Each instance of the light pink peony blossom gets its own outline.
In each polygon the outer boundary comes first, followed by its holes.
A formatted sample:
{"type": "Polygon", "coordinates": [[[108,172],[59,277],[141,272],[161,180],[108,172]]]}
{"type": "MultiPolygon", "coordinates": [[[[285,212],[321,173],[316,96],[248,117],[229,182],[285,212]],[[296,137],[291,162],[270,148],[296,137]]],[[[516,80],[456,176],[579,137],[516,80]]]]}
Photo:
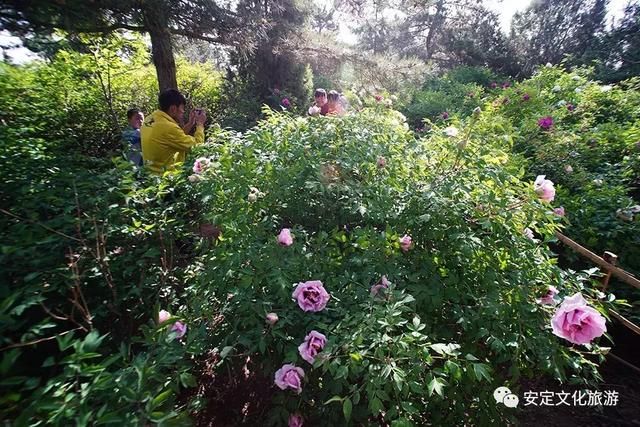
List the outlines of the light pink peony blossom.
{"type": "Polygon", "coordinates": [[[450,137],[454,137],[458,136],[459,132],[458,128],[457,128],[453,126],[450,126],[446,128],[445,127],[444,132],[445,134],[450,137]]]}
{"type": "Polygon", "coordinates": [[[547,292],[543,297],[538,300],[539,303],[545,305],[555,305],[556,303],[555,297],[557,296],[559,292],[558,291],[556,287],[550,285],[547,292]]]}
{"type": "Polygon", "coordinates": [[[533,231],[529,228],[528,227],[523,230],[523,232],[524,236],[533,241],[535,241],[534,235],[533,231]]]}
{"type": "Polygon", "coordinates": [[[291,414],[288,420],[288,427],[302,427],[304,424],[304,419],[300,414],[296,413],[295,414],[291,414]]]}
{"type": "Polygon", "coordinates": [[[599,337],[606,332],[606,322],[604,317],[596,310],[588,305],[582,295],[579,292],[570,297],[565,297],[563,302],[554,315],[551,320],[552,329],[554,334],[575,344],[588,344],[595,338],[599,337]]]}
{"type": "Polygon", "coordinates": [[[167,321],[171,316],[171,315],[168,311],[164,310],[160,310],[160,311],[158,314],[158,323],[161,324],[167,321]]]}
{"type": "Polygon", "coordinates": [[[293,244],[293,237],[288,228],[283,228],[279,234],[277,238],[278,243],[283,246],[289,246],[293,244]]]}
{"type": "Polygon", "coordinates": [[[282,390],[290,389],[294,390],[298,394],[300,394],[302,390],[302,380],[304,377],[304,373],[303,369],[296,366],[292,364],[284,364],[280,369],[276,371],[275,376],[275,384],[282,390]]]}
{"type": "Polygon", "coordinates": [[[372,296],[376,296],[382,289],[386,289],[389,287],[390,283],[387,278],[386,275],[383,275],[379,282],[378,282],[373,286],[371,287],[370,292],[372,296]]]}
{"type": "Polygon", "coordinates": [[[276,323],[278,322],[279,318],[277,314],[272,312],[267,314],[265,319],[268,324],[272,326],[276,323]]]}
{"type": "Polygon", "coordinates": [[[312,330],[304,339],[304,341],[298,348],[300,356],[309,363],[312,364],[314,363],[316,355],[321,352],[325,345],[327,340],[326,336],[314,330],[312,330]]]}
{"type": "Polygon", "coordinates": [[[292,295],[293,298],[297,300],[299,307],[306,312],[315,312],[322,311],[325,307],[331,296],[328,294],[323,286],[321,281],[315,280],[314,281],[310,281],[298,283],[292,295]]]}
{"type": "Polygon", "coordinates": [[[545,179],[545,175],[538,175],[534,183],[534,189],[537,194],[541,200],[549,202],[554,200],[556,191],[554,185],[552,181],[545,179]]]}
{"type": "MultiPolygon", "coordinates": [[[[178,338],[180,338],[184,336],[187,330],[187,326],[183,322],[177,321],[172,325],[170,325],[167,329],[172,332],[175,331],[178,338]]],[[[158,323],[161,324],[168,320],[173,316],[169,312],[165,310],[161,310],[158,314],[158,323]]]]}
{"type": "Polygon", "coordinates": [[[201,173],[209,167],[211,163],[210,159],[209,159],[205,157],[201,157],[201,158],[196,159],[193,166],[193,171],[196,175],[201,173]]]}
{"type": "Polygon", "coordinates": [[[556,216],[564,217],[565,215],[565,211],[564,207],[560,206],[562,207],[554,208],[553,210],[554,214],[558,215],[556,216]]]}
{"type": "Polygon", "coordinates": [[[412,238],[408,235],[405,234],[402,238],[399,239],[400,244],[402,251],[407,252],[411,249],[412,245],[412,238]]]}

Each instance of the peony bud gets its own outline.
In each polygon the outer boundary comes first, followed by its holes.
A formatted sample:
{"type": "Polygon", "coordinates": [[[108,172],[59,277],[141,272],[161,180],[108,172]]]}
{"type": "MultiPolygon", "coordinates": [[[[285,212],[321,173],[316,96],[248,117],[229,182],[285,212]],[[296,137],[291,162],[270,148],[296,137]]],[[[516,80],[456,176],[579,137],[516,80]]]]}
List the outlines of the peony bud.
{"type": "Polygon", "coordinates": [[[267,314],[265,319],[266,323],[267,323],[272,326],[276,323],[278,322],[279,318],[277,314],[272,312],[267,314]]]}

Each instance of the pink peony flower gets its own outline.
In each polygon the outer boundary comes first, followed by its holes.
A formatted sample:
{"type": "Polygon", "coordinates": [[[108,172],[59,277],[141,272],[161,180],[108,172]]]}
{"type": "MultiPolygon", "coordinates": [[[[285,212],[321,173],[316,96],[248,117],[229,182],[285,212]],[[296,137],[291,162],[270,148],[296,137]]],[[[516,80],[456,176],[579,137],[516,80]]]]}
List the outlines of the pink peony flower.
{"type": "Polygon", "coordinates": [[[535,241],[534,235],[533,231],[529,228],[528,227],[523,230],[523,232],[524,236],[533,241],[535,241]]]}
{"type": "Polygon", "coordinates": [[[459,134],[459,130],[455,127],[454,126],[450,126],[446,128],[445,127],[444,132],[445,134],[450,137],[455,137],[459,134]]]}
{"type": "Polygon", "coordinates": [[[588,305],[582,295],[579,292],[570,297],[565,297],[563,302],[554,315],[551,320],[551,324],[554,334],[575,344],[585,344],[590,343],[593,339],[601,336],[607,331],[605,318],[596,310],[588,305]]]}
{"type": "Polygon", "coordinates": [[[527,93],[526,93],[522,96],[522,100],[524,101],[528,101],[530,99],[530,95],[527,93]]]}
{"type": "Polygon", "coordinates": [[[287,98],[283,98],[281,102],[282,104],[285,108],[289,108],[290,106],[290,100],[287,98]]]}
{"type": "Polygon", "coordinates": [[[557,216],[564,217],[565,215],[565,211],[564,207],[553,208],[554,215],[555,213],[557,216]]]}
{"type": "Polygon", "coordinates": [[[402,251],[407,252],[411,249],[412,245],[412,238],[408,235],[405,234],[402,238],[399,239],[400,244],[402,251]]]}
{"type": "Polygon", "coordinates": [[[494,89],[497,88],[497,83],[495,82],[491,82],[490,84],[490,88],[494,89]]]}
{"type": "Polygon", "coordinates": [[[300,308],[306,312],[317,312],[323,310],[330,298],[330,295],[328,294],[323,286],[321,281],[315,280],[314,281],[310,281],[298,283],[292,295],[294,299],[296,299],[300,308]]]}
{"type": "Polygon", "coordinates": [[[539,127],[544,130],[548,130],[552,128],[553,124],[554,124],[553,119],[551,116],[546,116],[539,119],[538,122],[539,127]]]}
{"type": "Polygon", "coordinates": [[[501,87],[503,88],[501,89],[506,89],[510,87],[510,83],[508,82],[504,82],[505,83],[502,83],[501,87]]]}
{"type": "Polygon", "coordinates": [[[265,319],[268,324],[272,326],[276,323],[278,322],[279,318],[277,314],[272,312],[267,314],[265,319]]]}
{"type": "Polygon", "coordinates": [[[286,228],[283,228],[279,234],[277,238],[278,243],[283,246],[289,246],[293,244],[293,237],[290,232],[290,229],[286,228]]]}
{"type": "Polygon", "coordinates": [[[178,321],[173,324],[173,325],[169,331],[176,332],[176,334],[177,338],[181,338],[186,334],[187,328],[186,324],[183,323],[179,321],[178,321]]]}
{"type": "Polygon", "coordinates": [[[280,369],[276,371],[275,376],[275,383],[281,390],[285,390],[289,388],[294,390],[297,394],[301,393],[302,389],[302,380],[304,377],[304,373],[303,369],[296,366],[292,364],[284,364],[280,369]]]}
{"type": "Polygon", "coordinates": [[[374,97],[376,102],[378,102],[382,101],[383,97],[380,95],[375,95],[374,97]]]}
{"type": "Polygon", "coordinates": [[[553,286],[548,286],[548,291],[545,295],[545,296],[538,300],[539,303],[545,305],[556,305],[555,296],[558,295],[558,289],[553,286]]]}
{"type": "Polygon", "coordinates": [[[167,321],[171,316],[171,315],[168,311],[164,310],[160,310],[160,311],[158,314],[158,323],[161,324],[167,321]]]}
{"type": "Polygon", "coordinates": [[[567,107],[568,111],[573,112],[575,110],[575,106],[573,104],[569,103],[568,105],[567,103],[567,107]]]}
{"type": "MultiPolygon", "coordinates": [[[[187,330],[187,325],[179,321],[177,321],[172,325],[168,327],[169,331],[175,331],[178,338],[180,338],[184,336],[187,330]]],[[[173,316],[169,312],[165,310],[161,310],[158,314],[158,324],[162,324],[171,318],[173,316]]]]}
{"type": "Polygon", "coordinates": [[[447,120],[449,117],[449,113],[446,111],[442,113],[441,116],[443,120],[447,120]]]}
{"type": "Polygon", "coordinates": [[[323,349],[326,343],[326,336],[314,330],[312,330],[304,339],[304,341],[298,348],[300,356],[309,363],[312,364],[314,363],[316,355],[323,349]]]}
{"type": "Polygon", "coordinates": [[[386,161],[385,157],[381,156],[377,159],[377,166],[380,168],[384,168],[386,165],[386,161]]]}
{"type": "Polygon", "coordinates": [[[201,173],[209,167],[211,162],[209,158],[204,157],[203,157],[196,159],[193,166],[193,171],[196,175],[201,173]]]}
{"type": "Polygon", "coordinates": [[[545,175],[539,175],[536,179],[534,183],[534,190],[538,195],[541,200],[549,202],[554,200],[555,196],[555,190],[553,182],[549,180],[545,179],[545,175]]]}
{"type": "Polygon", "coordinates": [[[291,414],[288,420],[288,427],[302,427],[304,423],[304,419],[300,414],[296,413],[295,414],[291,414]]]}
{"type": "Polygon", "coordinates": [[[370,292],[372,296],[376,296],[382,289],[386,289],[389,287],[390,283],[387,278],[386,275],[383,275],[379,282],[378,282],[373,286],[371,287],[370,292]]]}

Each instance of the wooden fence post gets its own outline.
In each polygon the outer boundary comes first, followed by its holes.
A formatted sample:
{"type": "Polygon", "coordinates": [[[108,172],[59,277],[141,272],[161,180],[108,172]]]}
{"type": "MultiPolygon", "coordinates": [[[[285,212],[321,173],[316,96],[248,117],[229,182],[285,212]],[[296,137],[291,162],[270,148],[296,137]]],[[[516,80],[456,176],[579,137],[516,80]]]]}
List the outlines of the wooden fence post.
{"type": "MultiPolygon", "coordinates": [[[[612,265],[612,266],[616,266],[617,264],[618,256],[615,254],[611,252],[607,251],[606,250],[602,258],[608,263],[612,265]]],[[[603,291],[606,292],[608,287],[609,282],[612,275],[612,269],[607,269],[607,273],[605,277],[602,279],[603,291]]]]}

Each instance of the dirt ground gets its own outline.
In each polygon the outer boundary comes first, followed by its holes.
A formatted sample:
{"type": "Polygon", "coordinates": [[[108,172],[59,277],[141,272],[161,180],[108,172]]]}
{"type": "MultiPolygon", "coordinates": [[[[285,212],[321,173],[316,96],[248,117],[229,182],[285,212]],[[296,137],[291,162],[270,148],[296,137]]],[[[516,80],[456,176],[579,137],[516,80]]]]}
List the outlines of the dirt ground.
{"type": "MultiPolygon", "coordinates": [[[[519,418],[521,426],[542,426],[546,427],[567,426],[593,427],[600,426],[612,427],[617,426],[640,426],[640,372],[636,371],[615,359],[608,357],[606,362],[601,366],[601,373],[605,382],[600,386],[600,391],[618,391],[618,403],[614,406],[535,406],[531,405],[523,407],[523,412],[519,418]]],[[[636,366],[640,366],[640,337],[617,323],[610,332],[615,343],[611,351],[615,355],[636,366]]],[[[562,391],[572,393],[579,388],[570,386],[558,386],[546,379],[527,382],[523,390],[542,391],[547,390],[557,392],[562,391]]]]}
{"type": "MultiPolygon", "coordinates": [[[[252,425],[256,419],[262,419],[268,410],[273,391],[272,379],[260,373],[260,369],[252,363],[250,359],[238,359],[236,365],[233,369],[234,374],[243,371],[244,375],[219,373],[215,376],[213,366],[217,359],[215,356],[201,366],[201,374],[197,391],[192,388],[191,395],[182,396],[187,400],[195,394],[205,398],[206,404],[194,417],[196,426],[209,427],[244,425],[252,425]]],[[[617,391],[619,400],[615,406],[574,406],[570,398],[571,406],[525,406],[524,397],[520,396],[518,425],[536,427],[589,427],[604,426],[608,427],[625,426],[640,427],[640,373],[610,357],[601,367],[604,382],[598,391],[617,391]]],[[[613,324],[609,331],[615,342],[612,353],[636,366],[640,366],[640,337],[619,324],[613,324]]],[[[547,391],[572,393],[580,388],[568,385],[559,385],[548,377],[523,381],[521,391],[547,391]]]]}

